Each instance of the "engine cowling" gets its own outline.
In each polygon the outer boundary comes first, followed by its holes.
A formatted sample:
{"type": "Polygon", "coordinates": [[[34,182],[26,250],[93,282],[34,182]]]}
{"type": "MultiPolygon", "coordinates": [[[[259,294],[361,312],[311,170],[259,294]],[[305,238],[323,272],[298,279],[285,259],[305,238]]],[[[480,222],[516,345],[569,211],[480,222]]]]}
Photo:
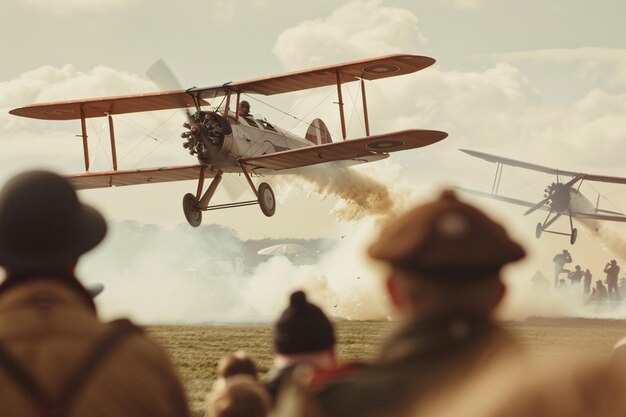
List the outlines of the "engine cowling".
{"type": "Polygon", "coordinates": [[[184,123],[183,127],[188,129],[180,135],[185,141],[182,146],[189,150],[190,154],[196,156],[199,162],[206,164],[218,164],[226,158],[220,151],[224,143],[225,136],[232,133],[231,125],[226,119],[216,112],[198,111],[189,115],[189,122],[184,123]]]}

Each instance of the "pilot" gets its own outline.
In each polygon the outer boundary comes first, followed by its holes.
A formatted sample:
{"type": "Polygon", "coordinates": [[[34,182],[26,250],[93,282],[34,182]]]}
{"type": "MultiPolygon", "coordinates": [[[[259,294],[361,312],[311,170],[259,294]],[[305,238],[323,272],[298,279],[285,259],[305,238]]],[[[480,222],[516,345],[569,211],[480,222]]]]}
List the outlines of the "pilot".
{"type": "Polygon", "coordinates": [[[244,100],[239,103],[239,107],[238,112],[240,116],[247,117],[251,117],[250,110],[250,103],[244,100]]]}
{"type": "Polygon", "coordinates": [[[330,383],[315,394],[316,404],[326,417],[397,415],[428,399],[470,382],[481,373],[508,361],[509,357],[520,358],[521,349],[512,336],[490,317],[506,291],[500,276],[501,267],[525,257],[524,249],[510,238],[502,226],[474,207],[459,200],[453,191],[445,190],[437,200],[421,205],[400,216],[383,230],[379,238],[369,249],[369,256],[387,265],[386,292],[397,314],[404,322],[404,326],[387,341],[377,360],[360,372],[330,383]]]}

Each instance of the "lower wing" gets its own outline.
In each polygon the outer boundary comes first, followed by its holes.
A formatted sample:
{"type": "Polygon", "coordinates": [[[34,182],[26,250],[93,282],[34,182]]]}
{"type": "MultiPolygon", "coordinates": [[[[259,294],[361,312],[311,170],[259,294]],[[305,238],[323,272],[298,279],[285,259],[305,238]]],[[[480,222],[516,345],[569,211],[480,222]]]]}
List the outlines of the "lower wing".
{"type": "MultiPolygon", "coordinates": [[[[490,193],[480,191],[461,187],[453,187],[456,189],[465,193],[480,196],[517,205],[527,207],[536,207],[537,203],[530,202],[522,200],[490,193]]],[[[549,205],[544,205],[537,208],[541,210],[550,211],[551,209],[549,205]]]]}
{"type": "MultiPolygon", "coordinates": [[[[109,171],[89,173],[73,174],[65,176],[76,190],[99,188],[146,184],[187,180],[196,180],[200,177],[201,165],[197,165],[153,168],[131,170],[109,171]]],[[[209,170],[205,170],[205,178],[211,178],[214,174],[209,170]]]]}
{"type": "Polygon", "coordinates": [[[246,165],[251,169],[261,168],[275,170],[284,170],[335,161],[352,160],[358,162],[368,162],[368,158],[374,155],[385,155],[390,152],[395,152],[428,146],[447,137],[447,133],[433,130],[407,130],[391,133],[307,147],[284,151],[258,156],[242,158],[239,162],[246,165]]]}

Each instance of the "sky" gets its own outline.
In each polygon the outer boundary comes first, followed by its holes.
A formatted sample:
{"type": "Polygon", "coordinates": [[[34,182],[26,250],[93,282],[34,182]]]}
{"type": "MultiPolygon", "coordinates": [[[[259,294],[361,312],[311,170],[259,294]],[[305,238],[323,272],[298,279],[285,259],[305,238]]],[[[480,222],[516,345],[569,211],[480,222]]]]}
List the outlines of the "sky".
{"type": "MultiPolygon", "coordinates": [[[[626,152],[626,30],[621,19],[626,13],[626,4],[617,0],[590,2],[582,0],[526,1],[503,0],[353,1],[325,0],[297,3],[275,0],[189,0],[175,3],[164,0],[20,0],[0,3],[0,56],[0,182],[20,171],[42,166],[63,173],[81,172],[83,165],[79,123],[52,123],[10,116],[7,111],[30,103],[155,91],[159,88],[144,74],[154,61],[164,58],[183,86],[206,86],[392,53],[407,53],[431,56],[438,61],[433,67],[410,75],[368,83],[369,117],[373,133],[414,128],[444,130],[450,137],[430,147],[394,154],[385,161],[358,166],[350,178],[355,189],[365,192],[373,186],[386,189],[397,211],[435,196],[444,184],[490,191],[496,166],[457,151],[462,147],[568,170],[626,177],[623,156],[626,152]]],[[[313,182],[290,176],[268,177],[279,199],[275,217],[265,218],[256,206],[207,213],[203,222],[232,228],[241,239],[280,238],[336,238],[351,233],[362,236],[358,228],[373,224],[370,239],[380,225],[364,221],[369,213],[338,197],[351,184],[336,184],[332,170],[323,170],[313,182]]],[[[545,214],[523,216],[524,208],[463,196],[504,223],[510,232],[528,248],[529,256],[522,273],[538,269],[550,274],[552,255],[568,247],[575,261],[601,275],[600,269],[611,257],[626,262],[626,225],[610,223],[599,236],[580,228],[578,243],[571,248],[565,236],[548,235],[536,241],[533,231],[545,214]]],[[[195,163],[180,145],[179,131],[184,117],[178,110],[116,118],[120,169],[195,163]]],[[[195,190],[194,182],[79,192],[81,198],[100,209],[111,221],[135,221],[167,227],[185,222],[181,208],[182,195],[195,190]]],[[[340,128],[332,89],[279,97],[251,97],[253,112],[299,134],[307,127],[273,108],[304,118],[322,117],[335,135],[340,128]]],[[[499,192],[529,201],[539,201],[553,177],[528,171],[505,168],[499,192]]],[[[110,169],[107,128],[101,118],[88,122],[92,171],[110,169]]],[[[584,183],[581,190],[594,203],[599,194],[600,208],[626,211],[626,186],[584,183]]],[[[361,115],[349,105],[349,136],[362,137],[361,115]]],[[[354,86],[344,86],[345,101],[355,99],[358,93],[354,86]]],[[[246,188],[242,177],[226,178],[233,188],[246,188]]],[[[565,219],[557,221],[557,230],[568,231],[569,225],[565,219]]],[[[229,197],[220,191],[215,200],[224,203],[229,197]]]]}

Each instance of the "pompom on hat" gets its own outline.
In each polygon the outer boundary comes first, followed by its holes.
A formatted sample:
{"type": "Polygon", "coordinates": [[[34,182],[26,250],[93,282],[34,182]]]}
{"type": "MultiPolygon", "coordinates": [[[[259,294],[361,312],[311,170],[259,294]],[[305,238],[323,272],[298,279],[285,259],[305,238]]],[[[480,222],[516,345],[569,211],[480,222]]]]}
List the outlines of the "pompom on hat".
{"type": "Polygon", "coordinates": [[[307,300],[306,295],[303,291],[297,291],[291,294],[289,305],[281,315],[274,328],[274,350],[280,354],[294,354],[320,352],[332,348],[335,344],[335,337],[333,325],[321,309],[307,300]]]}

